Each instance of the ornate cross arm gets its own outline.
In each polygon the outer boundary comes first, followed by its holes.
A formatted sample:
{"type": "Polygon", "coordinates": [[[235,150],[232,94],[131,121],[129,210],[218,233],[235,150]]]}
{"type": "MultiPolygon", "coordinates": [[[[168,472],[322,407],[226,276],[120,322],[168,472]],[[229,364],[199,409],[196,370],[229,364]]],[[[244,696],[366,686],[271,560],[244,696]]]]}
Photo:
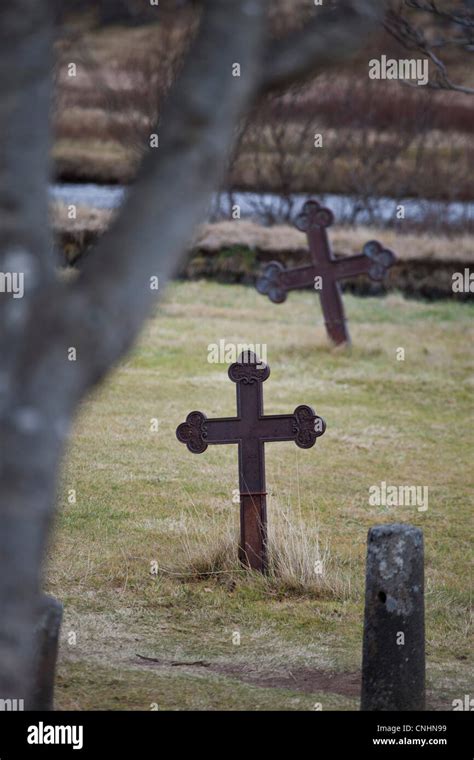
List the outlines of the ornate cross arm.
{"type": "Polygon", "coordinates": [[[193,411],[188,414],[185,422],[180,424],[177,429],[176,433],[178,440],[186,445],[189,451],[193,453],[202,453],[206,450],[208,445],[207,438],[207,430],[206,426],[207,420],[206,415],[198,411],[193,411]]]}
{"type": "Polygon", "coordinates": [[[384,279],[390,267],[395,263],[396,259],[392,251],[384,248],[379,242],[374,240],[368,242],[364,245],[362,253],[355,256],[345,258],[337,259],[334,266],[336,280],[359,275],[366,274],[374,281],[380,281],[384,279]]]}
{"type": "Polygon", "coordinates": [[[186,422],[180,424],[177,429],[176,434],[179,441],[186,444],[188,449],[193,453],[203,453],[210,444],[222,444],[239,443],[243,432],[240,418],[236,417],[220,418],[209,419],[202,412],[194,411],[187,415],[186,422]]]}
{"type": "Polygon", "coordinates": [[[316,442],[317,438],[323,435],[326,429],[326,424],[324,420],[316,414],[310,406],[304,405],[300,405],[295,410],[292,416],[291,422],[293,435],[292,440],[301,448],[311,448],[316,442]]]}
{"type": "Polygon", "coordinates": [[[286,300],[288,290],[301,289],[310,286],[314,281],[314,270],[313,266],[308,266],[291,269],[287,269],[279,262],[274,261],[269,263],[262,272],[257,280],[256,287],[259,293],[267,295],[273,303],[280,303],[286,300]]]}
{"type": "MultiPolygon", "coordinates": [[[[317,438],[323,435],[326,429],[325,421],[308,405],[300,405],[290,415],[270,415],[257,419],[254,425],[254,432],[261,442],[293,441],[301,448],[310,448],[315,445],[317,438]]],[[[186,421],[180,424],[176,431],[177,439],[186,445],[189,451],[196,454],[203,453],[207,448],[209,444],[220,444],[237,443],[244,438],[246,433],[250,432],[249,427],[245,422],[236,417],[209,419],[201,411],[193,411],[187,415],[186,421]]]]}
{"type": "Polygon", "coordinates": [[[315,445],[317,438],[323,435],[326,429],[326,425],[323,419],[317,415],[311,407],[306,405],[299,405],[292,414],[282,415],[269,415],[263,416],[258,419],[250,432],[257,436],[262,442],[293,441],[301,448],[310,448],[315,445]]]}

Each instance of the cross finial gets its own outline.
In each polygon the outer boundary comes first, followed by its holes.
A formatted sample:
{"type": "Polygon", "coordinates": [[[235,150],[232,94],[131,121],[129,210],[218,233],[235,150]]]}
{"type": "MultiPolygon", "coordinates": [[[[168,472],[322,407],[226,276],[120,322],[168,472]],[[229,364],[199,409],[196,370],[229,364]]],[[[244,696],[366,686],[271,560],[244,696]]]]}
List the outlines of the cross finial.
{"type": "Polygon", "coordinates": [[[228,371],[228,375],[231,380],[236,383],[242,382],[246,384],[256,382],[263,382],[270,376],[270,369],[268,365],[263,362],[251,351],[243,351],[240,355],[235,363],[231,364],[228,371]]]}
{"type": "Polygon", "coordinates": [[[296,218],[295,225],[300,231],[307,233],[312,229],[318,228],[326,228],[333,225],[334,220],[334,215],[330,209],[322,206],[317,200],[310,200],[305,203],[301,212],[296,218]]]}

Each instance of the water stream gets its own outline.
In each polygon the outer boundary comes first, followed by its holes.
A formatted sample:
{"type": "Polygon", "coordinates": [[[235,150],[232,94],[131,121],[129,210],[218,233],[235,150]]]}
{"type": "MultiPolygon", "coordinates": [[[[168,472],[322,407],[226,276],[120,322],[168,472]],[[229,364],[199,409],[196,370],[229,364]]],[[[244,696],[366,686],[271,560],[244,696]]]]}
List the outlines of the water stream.
{"type": "MultiPolygon", "coordinates": [[[[452,227],[466,227],[474,223],[474,202],[454,202],[450,203],[419,199],[408,199],[396,200],[388,197],[370,198],[363,203],[359,199],[346,195],[323,194],[314,196],[332,209],[338,223],[372,224],[379,226],[389,226],[397,222],[397,212],[401,204],[404,208],[404,219],[411,223],[425,224],[435,229],[442,220],[443,224],[452,227]]],[[[239,205],[241,218],[250,219],[266,224],[273,222],[284,222],[295,218],[303,204],[310,196],[306,194],[295,194],[287,198],[271,193],[261,193],[236,191],[231,194],[224,193],[215,195],[209,212],[209,220],[215,221],[230,218],[233,204],[239,205]]],[[[123,203],[127,189],[121,186],[90,184],[77,184],[70,183],[52,185],[51,194],[54,199],[64,203],[93,208],[110,210],[118,207],[123,203]]]]}

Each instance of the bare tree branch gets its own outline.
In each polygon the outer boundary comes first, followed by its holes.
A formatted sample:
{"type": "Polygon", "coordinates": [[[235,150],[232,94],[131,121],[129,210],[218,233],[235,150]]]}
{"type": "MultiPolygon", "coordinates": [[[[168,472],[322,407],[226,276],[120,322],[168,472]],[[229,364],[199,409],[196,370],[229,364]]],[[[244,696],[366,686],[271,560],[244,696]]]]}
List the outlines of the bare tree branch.
{"type": "Polygon", "coordinates": [[[440,8],[434,0],[405,0],[407,7],[417,10],[423,11],[439,18],[447,20],[450,22],[463,27],[474,30],[474,17],[472,13],[469,13],[468,9],[452,10],[445,8],[440,8]]]}
{"type": "Polygon", "coordinates": [[[146,157],[141,173],[116,223],[100,242],[94,253],[85,264],[80,281],[72,289],[72,297],[80,302],[81,312],[91,318],[69,321],[68,338],[88,360],[88,376],[81,379],[83,388],[102,375],[108,368],[131,344],[150,309],[155,293],[150,287],[150,278],[158,275],[161,289],[176,268],[195,227],[202,219],[223,171],[224,163],[238,122],[255,89],[263,31],[263,15],[260,6],[253,2],[210,0],[205,7],[200,33],[162,114],[162,127],[159,132],[159,148],[151,149],[146,157]],[[241,64],[240,76],[232,76],[233,63],[241,64]]]}
{"type": "Polygon", "coordinates": [[[455,83],[450,76],[447,66],[441,58],[439,53],[434,52],[453,46],[462,47],[467,54],[472,53],[474,49],[474,11],[467,9],[450,9],[445,7],[441,8],[432,0],[403,0],[403,2],[391,7],[386,15],[384,24],[386,31],[408,50],[419,52],[430,60],[434,67],[435,76],[428,81],[427,87],[431,89],[455,91],[470,95],[474,93],[474,88],[466,85],[455,83]],[[431,38],[426,34],[425,26],[415,23],[412,15],[408,15],[410,10],[419,11],[443,22],[445,27],[445,34],[431,38]],[[452,32],[453,26],[462,31],[461,35],[452,32]]]}
{"type": "Polygon", "coordinates": [[[316,73],[321,69],[349,58],[363,45],[367,37],[383,19],[386,4],[385,0],[350,0],[339,6],[315,6],[314,19],[303,28],[283,38],[269,42],[266,49],[260,86],[262,91],[281,89],[296,81],[305,79],[316,73]]]}

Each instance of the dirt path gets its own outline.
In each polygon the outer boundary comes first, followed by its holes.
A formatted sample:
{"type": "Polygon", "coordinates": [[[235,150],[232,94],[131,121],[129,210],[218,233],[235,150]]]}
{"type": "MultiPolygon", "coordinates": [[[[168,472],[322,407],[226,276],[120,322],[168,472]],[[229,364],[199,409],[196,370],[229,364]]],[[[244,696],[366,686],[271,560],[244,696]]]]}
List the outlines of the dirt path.
{"type": "MultiPolygon", "coordinates": [[[[212,672],[235,678],[243,682],[266,688],[290,689],[290,690],[309,694],[323,692],[328,692],[350,697],[357,697],[360,693],[361,675],[359,671],[351,672],[335,672],[312,668],[298,667],[285,671],[258,671],[251,666],[227,663],[214,663],[202,660],[198,661],[179,661],[150,658],[137,655],[137,659],[142,666],[154,669],[182,668],[188,671],[205,668],[207,672],[212,672]]],[[[138,662],[134,661],[134,667],[138,662]]]]}

